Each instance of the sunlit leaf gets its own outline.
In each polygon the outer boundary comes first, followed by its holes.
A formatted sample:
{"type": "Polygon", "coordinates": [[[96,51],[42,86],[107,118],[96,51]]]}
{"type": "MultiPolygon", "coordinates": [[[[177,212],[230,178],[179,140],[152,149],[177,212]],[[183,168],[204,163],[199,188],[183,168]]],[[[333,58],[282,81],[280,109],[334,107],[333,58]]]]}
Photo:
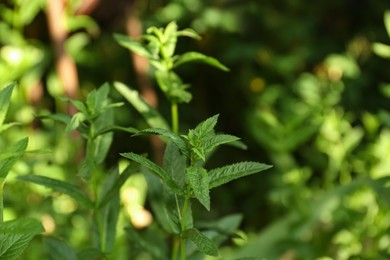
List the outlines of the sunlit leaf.
{"type": "Polygon", "coordinates": [[[210,178],[209,189],[211,189],[227,183],[233,180],[249,175],[266,170],[272,167],[272,166],[261,163],[255,162],[240,162],[234,164],[228,165],[210,170],[209,173],[210,178]]]}
{"type": "Polygon", "coordinates": [[[7,113],[11,98],[12,93],[14,88],[16,84],[15,83],[11,83],[11,84],[0,90],[0,126],[1,128],[3,124],[7,113]]]}
{"type": "Polygon", "coordinates": [[[212,57],[196,52],[188,52],[183,54],[182,54],[174,64],[174,68],[182,65],[186,63],[194,62],[198,62],[205,63],[212,66],[222,70],[225,71],[229,71],[229,68],[228,68],[221,63],[216,59],[212,57]]]}
{"type": "Polygon", "coordinates": [[[390,58],[390,45],[388,45],[381,43],[373,43],[372,47],[374,52],[374,53],[383,58],[390,58]]]}
{"type": "Polygon", "coordinates": [[[389,37],[390,37],[390,10],[387,10],[384,15],[384,21],[387,32],[389,37]]]}
{"type": "Polygon", "coordinates": [[[130,39],[128,36],[119,34],[114,34],[114,39],[122,46],[127,48],[133,52],[141,56],[148,58],[152,58],[152,56],[151,54],[140,42],[130,39]]]}
{"type": "Polygon", "coordinates": [[[190,28],[186,28],[186,29],[181,30],[177,32],[177,35],[178,37],[183,36],[189,37],[194,39],[199,40],[201,39],[201,37],[197,32],[190,28]]]}
{"type": "Polygon", "coordinates": [[[121,95],[131,104],[132,104],[135,109],[142,115],[150,127],[160,128],[164,129],[168,129],[170,128],[168,124],[162,116],[142,98],[138,91],[134,90],[119,82],[114,82],[114,86],[121,95]]]}
{"type": "Polygon", "coordinates": [[[44,186],[48,188],[50,188],[58,192],[61,192],[70,196],[76,200],[77,202],[82,204],[90,208],[93,208],[94,206],[93,202],[91,201],[85,193],[81,191],[79,187],[73,185],[63,181],[43,176],[29,174],[29,175],[18,176],[19,179],[36,184],[44,186]]]}
{"type": "Polygon", "coordinates": [[[176,22],[172,21],[174,22],[170,22],[166,27],[164,31],[163,40],[163,48],[161,49],[163,56],[163,57],[167,58],[172,57],[175,51],[177,40],[177,30],[178,26],[177,26],[176,22]]]}
{"type": "Polygon", "coordinates": [[[28,144],[28,139],[27,137],[20,140],[9,147],[4,150],[6,151],[0,151],[0,158],[2,155],[4,159],[0,161],[0,179],[4,180],[8,174],[12,167],[23,155],[28,144]]]}

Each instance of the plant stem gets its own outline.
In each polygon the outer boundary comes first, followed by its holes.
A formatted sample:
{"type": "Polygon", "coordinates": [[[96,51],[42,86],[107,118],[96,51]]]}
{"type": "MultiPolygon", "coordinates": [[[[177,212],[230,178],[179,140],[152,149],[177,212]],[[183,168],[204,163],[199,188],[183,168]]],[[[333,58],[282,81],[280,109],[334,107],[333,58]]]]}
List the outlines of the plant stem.
{"type": "MultiPolygon", "coordinates": [[[[183,208],[181,214],[182,214],[181,223],[181,231],[184,231],[186,227],[186,219],[187,211],[189,204],[190,200],[189,198],[185,198],[183,208]]],[[[181,237],[180,245],[181,259],[181,260],[185,260],[186,258],[186,239],[181,237]]]]}
{"type": "Polygon", "coordinates": [[[172,127],[172,131],[177,134],[178,134],[179,129],[178,128],[179,118],[178,107],[177,103],[173,102],[171,104],[171,113],[172,127]]]}

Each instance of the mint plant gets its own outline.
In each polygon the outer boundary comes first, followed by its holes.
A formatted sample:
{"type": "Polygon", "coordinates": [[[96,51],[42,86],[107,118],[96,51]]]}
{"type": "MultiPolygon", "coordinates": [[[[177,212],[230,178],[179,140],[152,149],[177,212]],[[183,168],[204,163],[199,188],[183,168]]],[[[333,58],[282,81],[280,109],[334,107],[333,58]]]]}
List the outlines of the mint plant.
{"type": "MultiPolygon", "coordinates": [[[[1,147],[0,150],[0,259],[16,259],[24,250],[35,236],[43,232],[44,230],[41,224],[38,220],[31,218],[18,219],[4,222],[3,215],[3,189],[8,175],[14,164],[25,154],[28,143],[28,138],[25,137],[6,148],[1,147]]],[[[15,83],[12,83],[0,90],[0,133],[4,131],[16,123],[4,123],[9,106],[13,90],[15,87],[15,83]]]]}
{"type": "Polygon", "coordinates": [[[44,186],[68,195],[75,199],[81,206],[92,211],[93,215],[91,222],[92,240],[91,247],[77,253],[64,242],[53,238],[44,239],[51,255],[58,251],[62,251],[69,255],[80,256],[87,254],[94,257],[107,257],[113,249],[115,241],[116,231],[116,226],[120,209],[119,192],[120,188],[132,171],[130,166],[120,173],[118,168],[106,171],[104,168],[104,163],[113,138],[112,130],[116,129],[133,132],[132,128],[125,128],[114,125],[113,118],[113,108],[120,106],[122,103],[111,103],[108,97],[110,87],[106,84],[98,89],[90,92],[87,96],[85,102],[65,98],[64,100],[72,103],[79,111],[72,116],[65,114],[55,114],[40,117],[58,121],[67,124],[65,129],[68,133],[77,130],[85,140],[86,144],[85,156],[79,167],[78,175],[84,180],[86,193],[77,186],[68,182],[44,176],[34,175],[30,175],[20,176],[19,179],[44,186]]]}
{"type": "MultiPolygon", "coordinates": [[[[150,63],[155,69],[154,74],[158,85],[171,104],[171,128],[167,127],[166,122],[159,113],[149,106],[135,90],[127,88],[124,84],[117,82],[115,87],[145,118],[152,128],[139,131],[134,135],[154,134],[161,136],[167,143],[162,166],[158,165],[144,156],[131,152],[121,153],[122,156],[143,166],[145,175],[148,181],[149,193],[152,207],[159,223],[166,233],[173,238],[171,251],[156,246],[154,251],[149,249],[152,244],[163,244],[164,239],[158,242],[147,237],[141,237],[134,229],[129,229],[129,235],[133,238],[132,241],[148,252],[156,259],[186,259],[190,256],[195,257],[198,252],[212,256],[218,256],[218,246],[216,240],[220,243],[227,238],[213,240],[210,233],[217,230],[210,226],[208,230],[202,231],[194,225],[191,200],[196,199],[208,212],[211,208],[210,197],[210,190],[238,178],[259,172],[270,168],[271,166],[257,162],[241,162],[209,170],[204,167],[205,163],[211,154],[222,144],[234,144],[240,147],[245,147],[236,136],[216,133],[215,129],[218,119],[218,114],[203,121],[185,135],[179,133],[179,117],[178,104],[191,102],[192,96],[188,90],[189,85],[184,83],[174,69],[184,64],[194,62],[202,62],[228,72],[226,67],[217,60],[197,52],[188,52],[181,55],[175,55],[176,44],[179,37],[184,36],[199,39],[199,35],[191,29],[178,30],[176,23],[172,22],[165,28],[150,27],[146,34],[137,39],[131,39],[123,35],[114,35],[118,43],[136,53],[148,59],[150,63]],[[186,243],[191,240],[196,249],[191,248],[191,244],[186,243]]],[[[215,239],[219,234],[231,235],[234,230],[229,230],[229,226],[222,226],[214,233],[215,239]]]]}

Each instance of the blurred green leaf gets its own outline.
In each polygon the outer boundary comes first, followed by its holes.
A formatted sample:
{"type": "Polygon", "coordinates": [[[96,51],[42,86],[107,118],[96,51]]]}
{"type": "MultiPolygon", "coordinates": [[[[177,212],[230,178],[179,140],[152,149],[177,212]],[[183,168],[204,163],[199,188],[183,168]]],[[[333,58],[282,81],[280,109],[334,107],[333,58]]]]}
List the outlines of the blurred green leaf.
{"type": "Polygon", "coordinates": [[[0,90],[0,130],[3,126],[3,125],[8,109],[11,100],[11,96],[14,88],[16,84],[14,83],[12,83],[0,90]]]}
{"type": "Polygon", "coordinates": [[[3,180],[6,178],[13,165],[22,157],[28,144],[28,139],[27,137],[20,140],[14,144],[7,148],[6,148],[4,152],[0,150],[0,156],[4,158],[0,162],[0,179],[3,180]]]}
{"type": "Polygon", "coordinates": [[[386,10],[384,16],[384,23],[389,37],[390,39],[390,10],[386,10]]]}
{"type": "Polygon", "coordinates": [[[148,228],[143,234],[141,234],[131,227],[125,229],[126,233],[130,240],[132,245],[133,245],[137,248],[141,249],[141,251],[148,252],[154,259],[169,260],[168,254],[168,250],[165,245],[166,245],[162,238],[159,235],[156,230],[152,230],[151,231],[152,227],[148,228]]]}
{"type": "Polygon", "coordinates": [[[114,86],[117,90],[129,103],[133,105],[136,110],[142,115],[150,127],[166,129],[170,129],[168,124],[162,116],[142,98],[138,91],[134,90],[119,82],[114,82],[114,86]]]}
{"type": "Polygon", "coordinates": [[[197,52],[188,52],[179,56],[173,67],[175,68],[180,66],[186,63],[195,62],[205,63],[212,66],[220,69],[224,71],[229,71],[229,68],[228,68],[221,63],[216,59],[197,52]]]}
{"type": "Polygon", "coordinates": [[[141,56],[148,58],[152,58],[152,56],[150,52],[140,43],[137,41],[130,39],[128,36],[119,34],[114,34],[114,39],[122,46],[141,56]]]}
{"type": "Polygon", "coordinates": [[[44,237],[43,240],[45,245],[52,260],[78,260],[77,255],[74,249],[73,249],[65,242],[61,240],[55,238],[49,237],[44,237]]]}
{"type": "Polygon", "coordinates": [[[383,58],[390,58],[390,46],[382,43],[380,43],[376,42],[378,43],[373,43],[372,47],[374,52],[374,53],[383,58]]]}
{"type": "Polygon", "coordinates": [[[29,175],[18,176],[19,179],[29,182],[47,187],[59,192],[65,193],[73,198],[79,203],[80,203],[89,208],[93,208],[94,206],[93,202],[91,201],[85,193],[81,191],[79,187],[73,185],[63,181],[43,176],[29,174],[29,175]]]}

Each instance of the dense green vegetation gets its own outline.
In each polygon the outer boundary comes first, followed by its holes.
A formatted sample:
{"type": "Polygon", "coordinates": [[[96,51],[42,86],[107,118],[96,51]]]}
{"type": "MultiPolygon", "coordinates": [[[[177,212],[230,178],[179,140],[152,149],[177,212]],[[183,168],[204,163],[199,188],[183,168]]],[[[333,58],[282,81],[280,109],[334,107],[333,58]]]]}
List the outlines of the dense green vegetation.
{"type": "Polygon", "coordinates": [[[96,259],[185,259],[229,259],[390,259],[389,157],[390,153],[390,73],[390,3],[386,1],[322,1],[318,2],[234,0],[203,1],[199,0],[141,1],[104,1],[88,7],[81,1],[40,0],[32,1],[7,0],[0,3],[0,169],[1,191],[0,258],[9,259],[74,259],[88,257],[96,259]],[[186,178],[178,180],[177,172],[185,173],[186,178]]]}

